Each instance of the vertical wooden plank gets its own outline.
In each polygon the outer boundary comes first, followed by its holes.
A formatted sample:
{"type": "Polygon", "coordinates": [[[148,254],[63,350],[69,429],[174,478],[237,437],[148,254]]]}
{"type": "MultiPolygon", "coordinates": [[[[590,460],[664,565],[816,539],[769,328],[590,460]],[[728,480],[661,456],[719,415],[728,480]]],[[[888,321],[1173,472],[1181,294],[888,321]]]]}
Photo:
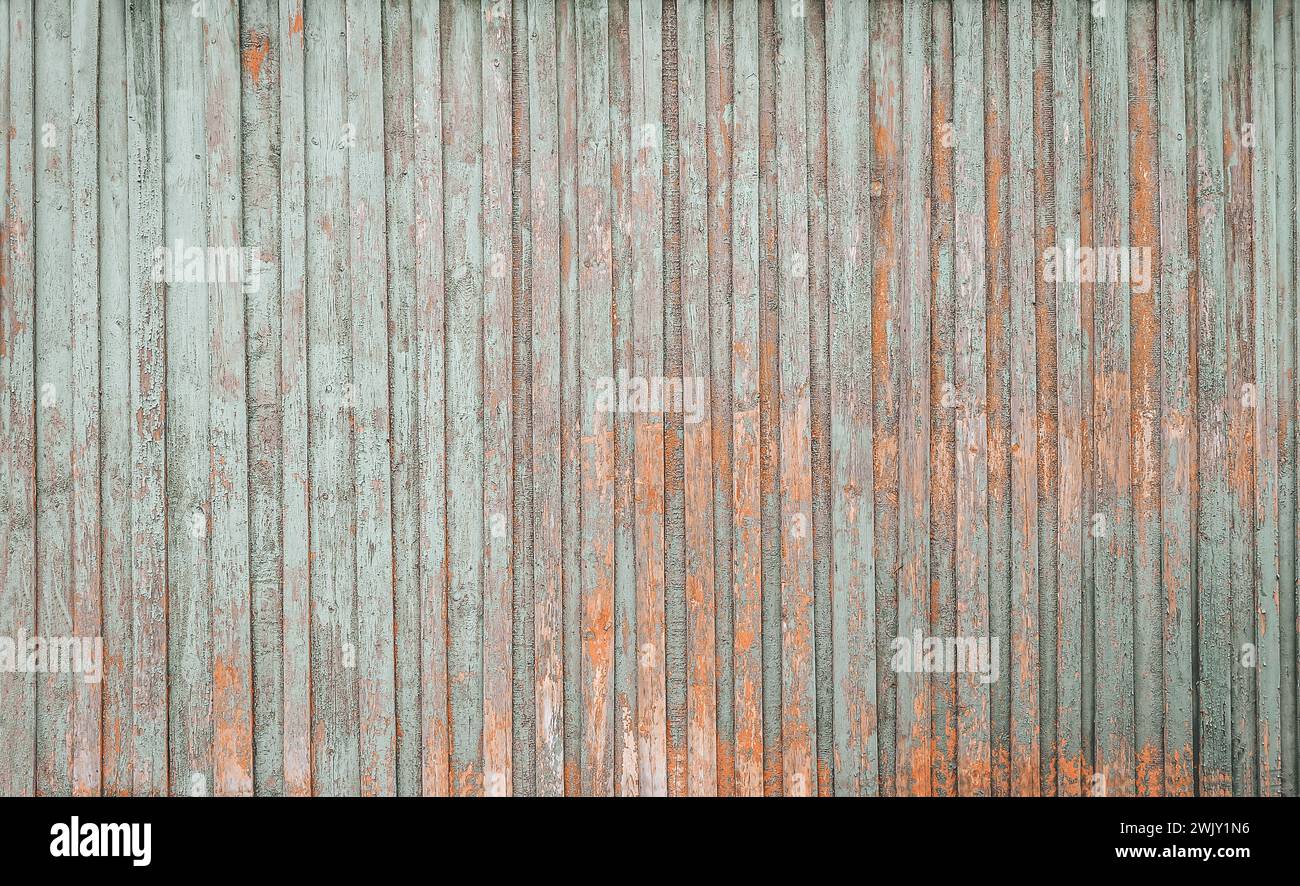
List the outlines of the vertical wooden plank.
{"type": "Polygon", "coordinates": [[[533,329],[532,394],[532,455],[534,563],[533,570],[536,678],[536,793],[540,796],[561,796],[565,786],[565,686],[562,515],[561,457],[561,391],[560,220],[557,115],[557,86],[554,3],[549,0],[531,0],[528,5],[528,62],[531,199],[533,253],[531,304],[533,329]]]}
{"type": "Polygon", "coordinates": [[[808,234],[804,64],[805,22],[794,13],[793,0],[780,0],[776,10],[776,84],[781,97],[777,104],[778,238],[779,277],[780,441],[782,632],[782,709],[783,795],[808,797],[817,793],[817,774],[814,763],[816,728],[815,665],[813,643],[811,436],[810,422],[808,280],[808,234]]]}
{"type": "Polygon", "coordinates": [[[731,284],[732,189],[733,101],[732,12],[734,4],[725,0],[708,0],[705,22],[706,58],[706,126],[707,130],[710,357],[710,378],[705,386],[711,401],[711,419],[714,597],[717,605],[715,643],[717,710],[716,776],[719,796],[735,795],[734,611],[732,558],[734,517],[731,506],[733,482],[732,425],[732,311],[731,284]]]}
{"type": "Polygon", "coordinates": [[[241,87],[241,187],[243,238],[247,247],[247,324],[249,573],[251,585],[252,678],[254,786],[259,795],[284,793],[284,716],[283,651],[285,647],[281,577],[282,485],[283,456],[281,394],[280,242],[279,175],[281,48],[276,4],[263,0],[240,5],[241,87]]]}
{"type": "Polygon", "coordinates": [[[1143,796],[1163,794],[1163,763],[1164,703],[1161,556],[1160,366],[1159,347],[1161,306],[1159,302],[1158,161],[1156,106],[1156,13],[1154,0],[1137,0],[1130,9],[1127,44],[1127,76],[1130,83],[1130,224],[1131,300],[1131,476],[1133,500],[1133,665],[1135,674],[1145,675],[1133,682],[1135,735],[1136,791],[1143,796]]]}
{"type": "MultiPolygon", "coordinates": [[[[31,126],[41,134],[35,153],[35,323],[34,382],[37,401],[35,419],[36,621],[34,635],[45,638],[75,636],[76,582],[73,547],[74,495],[73,464],[76,427],[83,418],[75,413],[85,394],[76,392],[73,365],[74,294],[70,254],[73,248],[73,184],[70,167],[74,124],[68,95],[73,92],[70,39],[71,4],[45,4],[37,8],[31,38],[35,44],[35,98],[31,126]]],[[[68,795],[72,788],[68,739],[73,736],[74,674],[42,672],[36,679],[36,794],[41,795],[68,795]]]]}
{"type": "MultiPolygon", "coordinates": [[[[875,795],[879,792],[876,734],[876,669],[872,407],[871,314],[872,310],[870,264],[873,250],[869,191],[859,185],[871,175],[870,103],[870,43],[868,3],[832,4],[827,11],[827,81],[830,296],[830,420],[832,492],[831,515],[832,561],[831,565],[834,791],[837,796],[875,795]]],[[[737,475],[739,479],[740,445],[737,441],[737,475]]],[[[741,328],[738,308],[736,330],[741,328]]]]}
{"type": "Polygon", "coordinates": [[[393,557],[388,340],[387,257],[385,245],[384,134],[382,64],[383,47],[379,5],[348,3],[346,12],[347,120],[355,139],[348,152],[349,269],[348,286],[351,295],[355,521],[356,617],[360,792],[364,795],[393,795],[396,791],[396,721],[394,655],[394,562],[393,557]]]}
{"type": "Polygon", "coordinates": [[[778,174],[776,163],[775,0],[758,5],[758,67],[759,233],[761,253],[758,283],[760,296],[759,357],[759,416],[761,507],[761,615],[764,794],[781,795],[783,782],[782,701],[781,517],[779,491],[780,466],[779,425],[778,301],[780,268],[777,248],[778,174]]]}
{"type": "Polygon", "coordinates": [[[128,5],[127,38],[127,97],[129,181],[136,186],[129,189],[131,374],[130,413],[132,420],[131,455],[131,492],[132,685],[133,727],[132,794],[163,795],[168,791],[169,704],[171,696],[168,677],[168,602],[166,460],[163,422],[166,405],[165,287],[151,275],[157,245],[164,243],[162,130],[164,98],[161,76],[162,55],[160,9],[143,4],[128,5]]]}
{"type": "Polygon", "coordinates": [[[1255,571],[1256,523],[1255,488],[1258,441],[1255,433],[1259,391],[1256,383],[1253,257],[1253,154],[1258,144],[1250,101],[1249,10],[1247,4],[1233,4],[1227,14],[1223,52],[1227,61],[1222,138],[1225,172],[1227,329],[1228,458],[1226,464],[1229,490],[1230,546],[1229,575],[1232,660],[1230,705],[1233,743],[1233,793],[1254,794],[1258,789],[1259,759],[1256,673],[1259,659],[1259,639],[1256,628],[1255,571]]]}
{"type": "Polygon", "coordinates": [[[117,1],[100,4],[101,28],[99,79],[100,124],[99,129],[99,303],[100,483],[101,590],[104,639],[102,715],[102,793],[117,796],[131,793],[133,740],[131,689],[132,644],[131,541],[131,420],[129,394],[131,381],[128,195],[128,168],[126,99],[125,2],[117,1]]]}
{"type": "MultiPolygon", "coordinates": [[[[1291,122],[1293,129],[1291,145],[1292,169],[1294,174],[1295,158],[1300,155],[1300,9],[1295,8],[1293,0],[1291,15],[1291,32],[1289,36],[1291,55],[1291,122]]],[[[1291,625],[1295,626],[1296,645],[1294,654],[1288,657],[1288,663],[1295,662],[1294,678],[1300,682],[1300,564],[1296,565],[1295,588],[1283,588],[1282,593],[1292,597],[1294,618],[1286,623],[1289,636],[1291,625]]],[[[1300,247],[1292,247],[1291,259],[1293,263],[1286,269],[1291,281],[1290,290],[1292,304],[1300,304],[1300,247]]],[[[1290,387],[1295,395],[1295,413],[1300,416],[1300,319],[1296,319],[1295,383],[1290,387]]],[[[1287,694],[1296,693],[1295,717],[1287,720],[1287,727],[1295,726],[1297,751],[1300,751],[1300,684],[1288,681],[1286,688],[1287,694]]],[[[1294,202],[1300,194],[1300,180],[1292,179],[1293,231],[1300,236],[1300,206],[1294,202]]],[[[1300,489],[1298,487],[1295,525],[1297,558],[1300,558],[1300,489]]],[[[1297,771],[1296,779],[1300,782],[1300,759],[1296,759],[1297,771]]],[[[1300,483],[1300,464],[1297,468],[1297,482],[1300,483]]],[[[1295,315],[1288,310],[1288,323],[1295,315]]],[[[1295,435],[1300,444],[1300,427],[1295,435]]]]}
{"type": "MultiPolygon", "coordinates": [[[[986,217],[984,273],[986,277],[986,364],[988,407],[987,462],[989,541],[988,551],[990,638],[998,637],[1000,650],[1008,645],[1011,638],[1012,581],[1012,493],[1010,331],[1008,180],[1008,58],[1006,4],[986,1],[983,32],[985,65],[984,130],[986,217]]],[[[990,683],[991,788],[994,796],[1008,796],[1010,784],[1011,706],[1011,679],[1000,678],[990,683]]]]}
{"type": "Polygon", "coordinates": [[[1036,796],[1040,793],[1039,620],[1038,529],[1037,374],[1037,350],[1035,316],[1034,158],[1033,52],[1024,51],[1033,44],[1030,0],[1012,0],[1007,10],[1008,56],[1008,138],[1010,147],[1008,193],[1010,302],[1009,335],[1011,491],[1011,591],[1006,680],[1010,683],[1010,729],[1009,793],[1016,796],[1036,796]]]}
{"type": "MultiPolygon", "coordinates": [[[[1078,274],[1080,285],[1080,342],[1082,375],[1081,394],[1082,487],[1081,496],[1085,535],[1082,551],[1080,666],[1083,771],[1082,776],[1087,796],[1102,795],[1105,784],[1092,780],[1096,772],[1095,719],[1097,683],[1095,674],[1096,594],[1095,566],[1097,542],[1093,536],[1093,526],[1100,531],[1105,527],[1092,519],[1098,514],[1095,466],[1098,447],[1095,430],[1094,390],[1097,357],[1094,324],[1096,292],[1092,274],[1078,274]]],[[[1076,10],[1076,39],[1080,49],[1077,59],[1078,67],[1082,155],[1079,185],[1079,243],[1090,247],[1096,243],[1093,171],[1096,165],[1097,143],[1091,92],[1093,75],[1090,47],[1092,20],[1091,8],[1080,4],[1076,10]]]]}
{"type": "Polygon", "coordinates": [[[245,292],[253,286],[243,251],[242,227],[239,23],[238,5],[229,1],[209,5],[202,50],[205,75],[205,152],[207,203],[205,241],[214,255],[235,256],[239,274],[208,280],[208,346],[211,355],[210,374],[205,381],[209,416],[207,496],[209,501],[210,561],[208,578],[211,597],[213,761],[214,793],[221,795],[251,795],[253,791],[253,707],[249,522],[245,292]]]}
{"type": "MultiPolygon", "coordinates": [[[[663,375],[663,227],[662,12],[660,0],[632,0],[629,6],[630,121],[636,134],[631,181],[634,220],[631,243],[634,343],[633,373],[642,378],[663,375]]],[[[636,625],[638,654],[636,675],[639,788],[643,795],[661,796],[667,793],[665,665],[664,478],[663,416],[650,411],[633,415],[635,442],[636,625]]]]}
{"type": "Polygon", "coordinates": [[[579,308],[578,281],[579,241],[577,190],[578,151],[577,76],[578,72],[576,10],[573,0],[558,0],[555,22],[558,108],[561,291],[560,295],[561,401],[562,555],[564,648],[564,789],[567,796],[581,793],[580,776],[583,712],[581,682],[582,677],[580,540],[581,526],[580,405],[584,400],[580,385],[578,312],[579,308]]]}
{"type": "Polygon", "coordinates": [[[1129,249],[1128,101],[1126,63],[1127,3],[1122,1],[1108,5],[1105,16],[1093,16],[1091,36],[1091,109],[1097,149],[1094,170],[1094,334],[1096,346],[1093,401],[1096,442],[1095,478],[1096,496],[1092,535],[1094,543],[1096,708],[1094,726],[1096,746],[1095,770],[1104,776],[1104,793],[1113,796],[1129,796],[1134,790],[1133,607],[1131,435],[1130,382],[1130,286],[1123,268],[1096,249],[1129,249]]]}
{"type": "Polygon", "coordinates": [[[411,10],[415,192],[415,383],[417,404],[419,557],[418,564],[420,608],[420,731],[423,795],[445,796],[449,793],[448,586],[445,377],[446,359],[441,28],[440,8],[434,4],[413,4],[411,10]]]}
{"type": "Polygon", "coordinates": [[[610,323],[612,305],[610,208],[608,201],[609,164],[608,103],[608,8],[604,3],[579,7],[577,19],[578,65],[577,109],[581,148],[578,157],[578,228],[579,342],[584,404],[581,416],[581,487],[582,666],[583,734],[580,783],[583,795],[607,795],[613,792],[612,692],[613,664],[613,490],[614,456],[613,417],[607,405],[603,406],[597,392],[612,379],[613,350],[610,323]]]}
{"type": "MultiPolygon", "coordinates": [[[[1294,563],[1300,556],[1300,487],[1298,487],[1295,520],[1296,543],[1293,556],[1294,584],[1282,587],[1281,592],[1291,605],[1292,617],[1284,621],[1286,636],[1295,639],[1286,664],[1293,667],[1289,679],[1284,681],[1284,691],[1294,702],[1293,715],[1285,720],[1284,727],[1295,734],[1296,751],[1300,753],[1300,682],[1300,563],[1294,563]]],[[[1300,206],[1296,202],[1300,189],[1300,182],[1295,173],[1296,157],[1300,155],[1300,10],[1292,0],[1289,35],[1283,27],[1278,29],[1279,39],[1288,44],[1290,52],[1289,78],[1291,90],[1288,108],[1292,130],[1290,159],[1291,227],[1292,234],[1300,236],[1300,206]]],[[[1300,303],[1300,247],[1293,238],[1289,263],[1283,268],[1279,262],[1279,271],[1288,275],[1290,280],[1288,290],[1291,306],[1285,313],[1288,323],[1297,336],[1291,362],[1293,377],[1287,392],[1293,397],[1292,414],[1300,417],[1300,320],[1296,316],[1294,306],[1300,303]]],[[[1291,796],[1300,790],[1300,758],[1293,754],[1287,758],[1294,760],[1295,766],[1291,796]]],[[[1300,427],[1293,434],[1300,446],[1300,427]]],[[[1300,458],[1295,473],[1300,484],[1300,458]]],[[[1283,530],[1290,536],[1290,527],[1283,526],[1283,530]]]]}
{"type": "Polygon", "coordinates": [[[482,412],[483,311],[482,282],[483,137],[481,126],[482,46],[480,40],[481,10],[462,3],[452,5],[446,28],[442,28],[444,177],[447,345],[446,358],[448,573],[448,659],[451,793],[458,795],[483,794],[484,711],[482,610],[484,581],[485,525],[483,471],[485,455],[482,412]]]}
{"type": "Polygon", "coordinates": [[[1187,223],[1188,195],[1185,45],[1188,29],[1188,6],[1175,0],[1160,0],[1156,13],[1156,105],[1158,110],[1160,271],[1159,275],[1160,333],[1160,501],[1161,551],[1160,576],[1163,604],[1164,794],[1179,796],[1191,795],[1194,787],[1193,715],[1193,545],[1194,411],[1190,333],[1193,323],[1188,289],[1191,272],[1187,223]]]}
{"type": "MultiPolygon", "coordinates": [[[[984,137],[982,11],[975,3],[954,5],[954,57],[955,215],[957,310],[955,330],[956,387],[959,401],[956,432],[957,576],[958,635],[968,643],[989,637],[988,518],[987,507],[987,388],[985,358],[984,197],[984,137]]],[[[991,789],[990,691],[974,671],[958,675],[958,788],[960,795],[988,795],[991,789]]]]}
{"type": "Polygon", "coordinates": [[[325,795],[352,795],[360,792],[358,702],[356,674],[359,653],[356,631],[356,511],[353,427],[359,403],[352,371],[352,310],[349,275],[352,212],[347,200],[348,157],[358,138],[357,122],[348,120],[346,17],[343,4],[337,2],[304,7],[306,175],[307,368],[309,416],[309,548],[312,774],[313,793],[325,795]]]}
{"type": "Polygon", "coordinates": [[[512,385],[513,409],[511,421],[513,453],[512,594],[512,783],[515,796],[536,796],[535,759],[536,744],[534,584],[532,449],[532,303],[531,298],[533,253],[530,166],[529,75],[529,27],[525,0],[514,0],[511,23],[512,182],[511,186],[512,299],[512,385]]]}
{"type": "Polygon", "coordinates": [[[898,190],[894,185],[902,175],[902,5],[881,3],[871,6],[872,164],[871,188],[872,204],[872,341],[873,461],[876,640],[877,710],[880,794],[890,796],[897,794],[896,670],[878,665],[892,659],[898,632],[899,515],[897,511],[898,489],[900,361],[899,320],[901,305],[900,243],[906,236],[898,190]]]}
{"type": "Polygon", "coordinates": [[[280,82],[279,105],[280,133],[279,203],[280,219],[280,390],[282,459],[280,496],[282,561],[280,567],[282,626],[284,641],[282,672],[284,715],[283,759],[285,793],[292,796],[311,795],[313,788],[312,732],[311,573],[309,514],[311,491],[308,444],[309,418],[308,342],[307,338],[306,199],[304,23],[299,0],[280,0],[277,18],[280,82]]]}
{"type": "Polygon", "coordinates": [[[715,593],[713,551],[713,482],[712,415],[709,397],[710,359],[708,217],[708,192],[705,119],[706,115],[705,20],[703,2],[681,4],[678,9],[678,132],[681,215],[681,344],[682,364],[680,404],[662,403],[664,410],[680,408],[684,448],[684,544],[687,644],[687,792],[698,797],[717,794],[716,729],[715,593]]]}
{"type": "MultiPolygon", "coordinates": [[[[665,560],[665,659],[668,795],[681,797],[688,792],[688,650],[685,560],[684,435],[681,413],[667,411],[664,416],[665,560]]],[[[678,20],[677,4],[668,4],[663,15],[663,86],[664,262],[664,378],[682,378],[681,225],[682,194],[679,150],[680,104],[678,20]]]]}
{"type": "Polygon", "coordinates": [[[830,461],[829,324],[828,159],[828,131],[825,76],[827,60],[825,3],[805,4],[806,24],[805,54],[806,144],[808,170],[808,271],[810,360],[809,365],[812,508],[811,516],[814,659],[814,675],[816,695],[816,759],[818,796],[833,796],[833,703],[831,680],[833,650],[830,587],[830,461]]]}
{"type": "MultiPolygon", "coordinates": [[[[1057,354],[1056,368],[1058,433],[1056,442],[1059,470],[1056,681],[1057,738],[1055,752],[1058,795],[1079,796],[1083,786],[1082,725],[1082,585],[1085,521],[1083,494],[1083,334],[1080,285],[1076,275],[1055,275],[1057,354]]],[[[1080,110],[1079,50],[1074,12],[1067,3],[1053,6],[1052,39],[1052,73],[1054,88],[1053,141],[1056,217],[1054,254],[1081,243],[1080,207],[1080,167],[1082,156],[1082,124],[1080,110]]]]}
{"type": "Polygon", "coordinates": [[[1276,228],[1276,133],[1274,51],[1274,3],[1266,0],[1250,6],[1251,115],[1256,134],[1252,148],[1253,216],[1255,435],[1257,448],[1255,500],[1255,642],[1259,648],[1256,662],[1258,785],[1250,787],[1264,797],[1281,795],[1281,658],[1279,560],[1279,345],[1276,228]]]}
{"type": "Polygon", "coordinates": [[[1039,601],[1038,638],[1040,743],[1040,794],[1053,797],[1057,790],[1057,644],[1058,640],[1057,595],[1057,541],[1059,478],[1058,469],[1057,324],[1055,284],[1046,279],[1037,263],[1056,238],[1054,107],[1052,9],[1046,4],[1033,4],[1032,17],[1034,59],[1033,82],[1034,129],[1033,166],[1035,229],[1035,337],[1037,349],[1036,389],[1037,401],[1036,429],[1038,458],[1038,589],[1039,601]]]}
{"type": "Polygon", "coordinates": [[[743,797],[763,794],[764,748],[762,552],[763,534],[759,375],[760,371],[759,134],[759,25],[757,4],[734,3],[732,7],[733,47],[733,230],[731,280],[733,305],[731,363],[733,424],[732,505],[734,541],[732,552],[733,597],[735,740],[735,792],[743,797]]]}
{"type": "Polygon", "coordinates": [[[391,399],[391,495],[393,566],[395,742],[396,794],[403,796],[419,796],[422,790],[421,686],[422,631],[420,571],[421,529],[420,426],[418,313],[421,308],[417,286],[415,187],[419,173],[415,158],[414,34],[409,3],[391,0],[382,9],[384,162],[388,316],[388,352],[391,399]]]}
{"type": "MultiPolygon", "coordinates": [[[[82,638],[83,669],[87,664],[88,643],[103,642],[100,518],[100,436],[99,275],[98,134],[99,17],[97,4],[82,0],[72,5],[70,41],[72,127],[69,132],[69,180],[71,201],[71,398],[71,513],[69,567],[72,635],[82,638]]],[[[99,795],[102,787],[102,655],[98,679],[72,674],[70,719],[72,731],[68,754],[68,779],[73,795],[99,795]]]]}
{"type": "MultiPolygon", "coordinates": [[[[0,564],[4,564],[0,588],[0,628],[7,637],[36,635],[36,571],[35,362],[34,125],[16,126],[4,137],[4,269],[0,276],[0,346],[0,378],[4,380],[2,441],[4,518],[0,538],[0,564]]],[[[0,683],[0,705],[13,714],[0,720],[0,793],[30,796],[36,791],[36,676],[13,674],[0,683]]],[[[3,66],[5,77],[3,101],[6,120],[33,120],[34,23],[30,0],[12,0],[6,7],[3,66]]]]}
{"type": "Polygon", "coordinates": [[[448,595],[445,378],[446,366],[442,88],[441,37],[442,22],[437,4],[412,4],[411,17],[415,145],[415,277],[417,294],[414,336],[419,450],[418,476],[420,617],[420,720],[423,795],[444,796],[449,794],[448,595]]]}
{"type": "Polygon", "coordinates": [[[483,267],[491,271],[483,275],[483,490],[484,530],[483,643],[484,791],[490,796],[509,796],[512,792],[512,664],[511,655],[513,582],[511,577],[513,500],[511,426],[512,382],[511,203],[511,22],[509,4],[482,0],[482,131],[483,267]]]}
{"type": "Polygon", "coordinates": [[[1276,189],[1274,197],[1277,215],[1275,228],[1276,262],[1274,267],[1278,318],[1278,367],[1279,607],[1280,641],[1281,795],[1295,796],[1297,771],[1296,730],[1290,725],[1296,722],[1296,639],[1296,538],[1293,530],[1296,516],[1296,411],[1295,384],[1296,358],[1295,342],[1296,310],[1293,262],[1295,235],[1294,43],[1292,34],[1295,6],[1292,0],[1276,3],[1274,35],[1275,69],[1275,150],[1276,189]]]}
{"type": "MultiPolygon", "coordinates": [[[[903,195],[903,252],[899,326],[900,349],[899,480],[899,519],[898,636],[908,640],[908,648],[929,635],[930,623],[930,366],[930,194],[926,184],[930,176],[930,17],[919,3],[903,8],[902,125],[903,162],[900,184],[903,195]]],[[[898,795],[931,795],[932,724],[930,674],[913,666],[916,649],[898,674],[896,779],[898,795]]]]}
{"type": "Polygon", "coordinates": [[[1223,118],[1223,37],[1228,9],[1220,4],[1198,0],[1195,9],[1196,106],[1198,257],[1197,395],[1198,461],[1197,565],[1199,753],[1198,795],[1230,794],[1232,785],[1229,695],[1233,655],[1230,647],[1228,477],[1224,467],[1228,460],[1226,363],[1227,311],[1225,272],[1223,118]]]}
{"type": "Polygon", "coordinates": [[[213,537],[209,397],[215,364],[210,341],[213,304],[208,292],[208,223],[205,53],[207,19],[178,8],[162,15],[161,34],[165,75],[162,79],[163,111],[167,137],[163,147],[163,206],[165,233],[157,242],[166,244],[161,272],[154,275],[166,283],[165,445],[167,514],[167,597],[169,732],[172,750],[169,768],[173,793],[209,795],[214,791],[213,603],[210,542],[213,537]]]}
{"type": "MultiPolygon", "coordinates": [[[[955,426],[953,244],[954,240],[953,143],[953,24],[951,2],[940,0],[931,5],[932,49],[931,98],[932,222],[930,238],[931,290],[930,323],[930,563],[930,636],[951,637],[957,633],[954,587],[956,514],[955,503],[955,426]]],[[[948,673],[931,673],[932,792],[938,796],[952,796],[956,794],[957,740],[957,704],[955,674],[948,673]]]]}
{"type": "MultiPolygon", "coordinates": [[[[615,790],[619,797],[639,795],[639,764],[635,717],[636,670],[635,579],[635,524],[633,479],[635,448],[631,411],[619,409],[613,417],[615,442],[614,517],[614,636],[613,659],[614,724],[613,749],[615,790]]],[[[613,373],[615,382],[633,378],[634,341],[632,323],[631,195],[630,166],[634,135],[631,124],[629,7],[626,0],[611,0],[608,13],[609,44],[610,183],[613,290],[612,306],[613,373]]]]}

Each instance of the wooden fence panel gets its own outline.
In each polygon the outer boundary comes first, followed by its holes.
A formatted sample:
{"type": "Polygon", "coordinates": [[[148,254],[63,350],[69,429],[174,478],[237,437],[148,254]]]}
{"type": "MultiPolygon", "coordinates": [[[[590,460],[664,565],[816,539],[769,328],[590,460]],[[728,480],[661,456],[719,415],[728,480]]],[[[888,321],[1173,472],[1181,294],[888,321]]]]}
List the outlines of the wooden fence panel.
{"type": "Polygon", "coordinates": [[[0,1],[0,794],[751,795],[1295,795],[1300,788],[1300,519],[1296,464],[1298,13],[1294,0],[385,0],[213,0],[155,5],[108,0],[0,1]]]}

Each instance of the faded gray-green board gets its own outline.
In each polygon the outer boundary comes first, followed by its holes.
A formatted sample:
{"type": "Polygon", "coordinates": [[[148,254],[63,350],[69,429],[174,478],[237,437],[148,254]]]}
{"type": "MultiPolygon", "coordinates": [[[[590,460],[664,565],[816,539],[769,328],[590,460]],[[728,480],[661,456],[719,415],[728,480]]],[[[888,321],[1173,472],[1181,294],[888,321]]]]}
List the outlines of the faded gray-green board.
{"type": "Polygon", "coordinates": [[[0,794],[1294,794],[1297,788],[1296,233],[1297,13],[1291,0],[820,2],[697,0],[210,1],[202,5],[6,0],[1,31],[0,261],[0,794]],[[102,679],[15,654],[18,639],[101,639],[102,679]]]}

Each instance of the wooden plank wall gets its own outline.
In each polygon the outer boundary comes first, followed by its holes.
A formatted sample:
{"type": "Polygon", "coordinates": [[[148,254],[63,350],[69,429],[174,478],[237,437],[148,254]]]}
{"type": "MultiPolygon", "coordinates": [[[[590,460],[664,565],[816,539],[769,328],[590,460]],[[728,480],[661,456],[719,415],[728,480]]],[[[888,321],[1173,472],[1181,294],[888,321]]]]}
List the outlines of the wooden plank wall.
{"type": "Polygon", "coordinates": [[[0,0],[0,794],[1033,795],[1298,793],[1297,231],[1300,14],[1291,0],[289,0],[0,0]],[[998,675],[908,667],[897,638],[990,639],[998,675]],[[24,666],[17,639],[102,637],[103,679],[24,666]],[[233,278],[206,259],[242,248],[233,278]],[[1118,267],[1095,249],[1136,257],[1118,267]]]}

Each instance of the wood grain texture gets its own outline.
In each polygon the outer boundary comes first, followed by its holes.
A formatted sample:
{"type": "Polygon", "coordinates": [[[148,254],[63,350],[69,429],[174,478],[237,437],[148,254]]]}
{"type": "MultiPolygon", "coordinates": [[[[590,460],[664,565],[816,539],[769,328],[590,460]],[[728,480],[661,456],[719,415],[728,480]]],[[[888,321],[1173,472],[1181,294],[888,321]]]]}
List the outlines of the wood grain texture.
{"type": "Polygon", "coordinates": [[[205,0],[204,4],[2,0],[0,26],[0,795],[1295,795],[1300,786],[1300,522],[1297,483],[1297,5],[1293,0],[761,0],[205,0]]]}

